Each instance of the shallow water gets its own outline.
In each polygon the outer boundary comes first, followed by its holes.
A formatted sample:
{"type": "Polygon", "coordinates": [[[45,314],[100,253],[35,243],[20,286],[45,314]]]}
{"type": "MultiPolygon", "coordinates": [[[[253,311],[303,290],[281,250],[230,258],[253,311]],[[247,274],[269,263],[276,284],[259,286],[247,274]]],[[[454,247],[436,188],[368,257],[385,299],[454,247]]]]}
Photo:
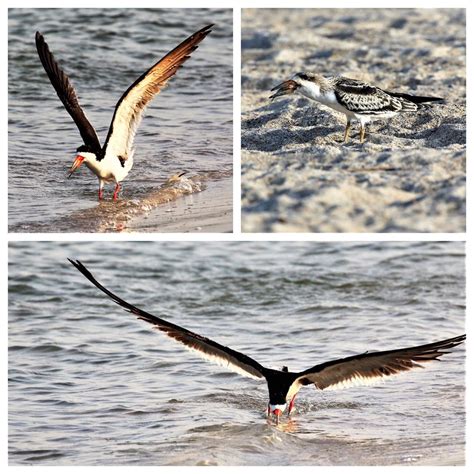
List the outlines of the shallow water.
{"type": "Polygon", "coordinates": [[[295,414],[278,427],[267,423],[264,414],[267,401],[266,385],[205,362],[107,300],[66,261],[67,257],[81,259],[105,285],[132,303],[242,352],[271,367],[301,370],[320,362],[370,350],[382,350],[430,342],[463,333],[465,313],[464,247],[462,243],[311,243],[200,242],[196,243],[109,242],[49,243],[17,242],[10,245],[9,292],[9,457],[10,464],[228,464],[232,465],[301,464],[462,464],[464,460],[465,405],[464,400],[464,346],[458,347],[441,362],[397,377],[380,385],[327,392],[304,388],[298,396],[295,414]]]}
{"type": "MultiPolygon", "coordinates": [[[[53,53],[71,79],[77,91],[80,102],[101,140],[105,138],[116,102],[134,80],[166,53],[195,31],[210,23],[216,23],[213,30],[169,84],[151,103],[136,136],[134,166],[124,183],[122,195],[122,207],[150,196],[172,175],[179,171],[188,171],[187,176],[227,176],[232,169],[232,10],[180,9],[33,9],[10,9],[9,20],[9,227],[12,232],[43,232],[64,231],[63,222],[74,223],[79,210],[94,214],[92,221],[82,220],[74,231],[97,231],[93,223],[103,217],[103,208],[97,202],[97,179],[88,169],[81,169],[69,180],[65,179],[76,149],[82,142],[76,126],[63,107],[49,81],[36,53],[33,34],[38,30],[43,33],[53,53]]],[[[111,198],[113,186],[108,184],[105,194],[107,199],[111,198]]]]}

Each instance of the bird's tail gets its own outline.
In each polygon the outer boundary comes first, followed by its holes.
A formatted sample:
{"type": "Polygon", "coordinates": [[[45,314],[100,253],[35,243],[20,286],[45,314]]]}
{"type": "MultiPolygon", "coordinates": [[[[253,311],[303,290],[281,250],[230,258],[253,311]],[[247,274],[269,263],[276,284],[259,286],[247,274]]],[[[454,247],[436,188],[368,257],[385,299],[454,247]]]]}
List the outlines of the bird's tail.
{"type": "Polygon", "coordinates": [[[416,104],[420,104],[434,102],[444,102],[444,98],[435,97],[417,96],[408,94],[391,92],[390,95],[400,98],[405,99],[411,102],[416,104]]]}

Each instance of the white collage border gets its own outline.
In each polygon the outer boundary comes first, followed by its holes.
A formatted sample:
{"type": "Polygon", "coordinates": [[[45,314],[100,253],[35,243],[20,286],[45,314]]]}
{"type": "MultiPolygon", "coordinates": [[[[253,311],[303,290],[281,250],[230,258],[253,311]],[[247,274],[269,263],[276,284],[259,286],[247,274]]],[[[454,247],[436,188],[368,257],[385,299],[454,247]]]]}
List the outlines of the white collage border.
{"type": "MultiPolygon", "coordinates": [[[[3,0],[2,5],[2,72],[0,79],[2,84],[0,99],[2,103],[2,139],[3,162],[0,170],[0,188],[3,195],[0,200],[1,226],[0,267],[3,271],[1,292],[2,314],[0,321],[4,343],[1,360],[2,376],[1,404],[2,408],[1,443],[1,467],[8,467],[8,320],[8,243],[15,241],[155,241],[306,241],[466,241],[466,284],[467,288],[466,331],[472,326],[474,296],[469,290],[474,288],[473,252],[474,248],[474,235],[472,229],[472,218],[471,191],[467,192],[467,232],[453,234],[445,233],[324,233],[320,234],[298,233],[266,234],[258,233],[252,234],[240,232],[240,137],[241,90],[240,73],[240,24],[242,8],[431,8],[467,8],[467,50],[472,56],[467,55],[467,123],[469,127],[473,122],[470,95],[473,84],[473,40],[473,23],[474,1],[406,0],[393,1],[355,0],[350,1],[334,0],[252,0],[162,0],[158,1],[146,0],[126,1],[122,0],[42,1],[3,0]],[[62,234],[57,233],[23,234],[8,234],[8,202],[7,198],[8,182],[8,79],[7,75],[8,59],[8,8],[44,8],[232,8],[234,17],[234,68],[233,81],[234,85],[233,138],[234,165],[233,182],[233,234],[204,233],[200,234],[155,233],[149,234],[86,234],[82,233],[62,234]]],[[[467,415],[466,438],[466,466],[462,467],[389,467],[392,472],[423,471],[436,474],[454,470],[458,472],[472,470],[474,455],[472,449],[474,440],[472,414],[467,401],[467,415]]],[[[466,400],[470,400],[473,392],[472,362],[471,351],[467,341],[467,395],[466,400]]],[[[102,471],[148,469],[157,468],[117,467],[60,467],[65,472],[98,469],[102,471]]],[[[317,467],[318,470],[365,472],[368,467],[317,467]]],[[[202,467],[176,468],[159,467],[161,471],[172,472],[192,471],[201,472],[202,467]]],[[[257,469],[280,473],[289,467],[262,467],[257,469]]],[[[467,134],[467,151],[472,149],[473,136],[470,129],[467,134]]],[[[7,469],[16,472],[27,472],[28,467],[14,466],[7,469]]],[[[220,467],[215,469],[231,472],[243,470],[236,467],[220,467]]],[[[467,183],[471,182],[471,168],[468,155],[467,166],[467,183]]],[[[57,467],[36,467],[47,473],[57,467]]],[[[297,467],[306,472],[314,472],[314,467],[297,467]]],[[[30,159],[33,173],[35,153],[33,149],[30,159]]]]}

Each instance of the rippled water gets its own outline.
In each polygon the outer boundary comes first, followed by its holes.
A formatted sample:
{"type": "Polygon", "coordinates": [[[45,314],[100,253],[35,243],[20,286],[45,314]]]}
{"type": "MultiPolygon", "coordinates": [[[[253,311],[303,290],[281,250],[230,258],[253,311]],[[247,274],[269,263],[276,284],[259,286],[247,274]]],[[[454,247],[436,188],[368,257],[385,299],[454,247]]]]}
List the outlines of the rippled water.
{"type": "MultiPolygon", "coordinates": [[[[134,167],[125,181],[122,196],[123,205],[139,200],[153,192],[177,171],[186,170],[189,177],[198,174],[203,178],[227,177],[232,167],[232,11],[212,9],[10,9],[9,15],[9,228],[13,232],[64,231],[64,222],[75,225],[78,210],[93,209],[97,221],[103,215],[103,208],[97,204],[97,178],[87,169],[82,169],[70,180],[65,179],[76,149],[82,142],[76,126],[63,107],[43,70],[35,49],[34,36],[37,29],[43,33],[53,52],[71,78],[82,106],[102,141],[106,135],[116,102],[134,80],[166,53],[195,31],[210,23],[215,23],[214,29],[165,89],[151,104],[137,134],[134,167]]],[[[97,228],[80,220],[74,231],[93,231],[97,228]]],[[[110,198],[114,186],[108,185],[105,197],[110,198]]]]}
{"type": "Polygon", "coordinates": [[[9,293],[9,450],[10,464],[286,464],[463,464],[464,458],[465,407],[464,402],[464,346],[458,347],[440,363],[432,363],[425,369],[404,374],[380,385],[327,392],[305,388],[298,394],[296,414],[276,428],[265,420],[267,394],[265,383],[247,379],[200,359],[106,299],[66,261],[67,257],[82,259],[103,283],[131,302],[254,357],[263,365],[300,370],[324,361],[370,350],[392,349],[438,340],[463,333],[465,312],[464,244],[460,243],[305,243],[203,242],[191,243],[19,242],[10,244],[9,293]]]}

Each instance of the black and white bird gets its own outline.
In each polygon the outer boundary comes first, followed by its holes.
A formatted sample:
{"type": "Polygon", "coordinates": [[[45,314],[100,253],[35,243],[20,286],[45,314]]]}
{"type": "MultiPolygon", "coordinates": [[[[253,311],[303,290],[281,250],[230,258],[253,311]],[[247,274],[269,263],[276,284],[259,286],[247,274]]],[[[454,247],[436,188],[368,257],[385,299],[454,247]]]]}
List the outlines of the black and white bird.
{"type": "Polygon", "coordinates": [[[133,144],[136,133],[148,104],[166,85],[169,80],[210,32],[213,25],[208,25],[186,39],[140,76],[124,93],[117,103],[103,147],[100,143],[96,131],[87,118],[80,105],[74,88],[66,74],[55,59],[41,33],[36,32],[36,47],[42,64],[52,84],[64,106],[76,124],[84,143],[77,150],[77,155],[70,171],[69,176],[84,163],[99,179],[99,199],[103,198],[103,187],[106,182],[115,182],[115,188],[113,199],[117,199],[120,188],[120,184],[132,168],[134,151],[133,144]]]}
{"type": "Polygon", "coordinates": [[[319,364],[300,372],[290,372],[287,367],[277,370],[265,367],[252,358],[244,354],[147,312],[127,302],[103,286],[79,260],[68,260],[91,282],[116,303],[141,319],[151,324],[157,329],[202,357],[247,377],[266,380],[269,393],[269,400],[267,408],[267,416],[275,415],[277,422],[286,408],[289,416],[293,410],[297,393],[303,386],[313,385],[320,390],[367,384],[380,379],[421,366],[420,364],[436,360],[450,349],[464,342],[467,336],[463,335],[432,343],[408,348],[361,354],[319,364]]]}
{"type": "Polygon", "coordinates": [[[376,119],[391,118],[401,113],[418,111],[425,103],[444,101],[442,98],[417,96],[402,93],[386,91],[382,89],[361,81],[344,77],[324,77],[318,74],[304,73],[298,73],[290,79],[271,89],[276,92],[269,99],[273,99],[282,96],[296,93],[320,103],[346,115],[347,120],[344,138],[344,142],[348,142],[351,123],[356,120],[360,125],[360,142],[363,143],[365,138],[365,125],[376,119]]]}

